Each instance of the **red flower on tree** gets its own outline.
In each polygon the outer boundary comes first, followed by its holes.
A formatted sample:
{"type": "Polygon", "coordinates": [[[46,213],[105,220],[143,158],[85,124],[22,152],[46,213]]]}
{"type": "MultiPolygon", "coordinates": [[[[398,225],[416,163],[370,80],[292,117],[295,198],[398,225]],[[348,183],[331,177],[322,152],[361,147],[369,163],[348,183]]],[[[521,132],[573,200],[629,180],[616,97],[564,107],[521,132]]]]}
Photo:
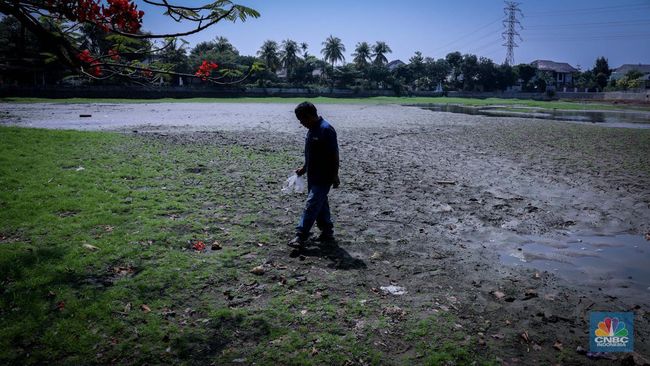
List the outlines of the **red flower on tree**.
{"type": "Polygon", "coordinates": [[[218,67],[218,64],[204,60],[202,64],[200,65],[198,71],[194,74],[199,77],[203,80],[207,80],[210,76],[212,71],[218,67]]]}
{"type": "MultiPolygon", "coordinates": [[[[136,68],[138,72],[133,71],[133,64],[138,64],[139,60],[132,60],[140,52],[130,52],[127,60],[123,60],[118,52],[118,46],[104,54],[92,54],[87,50],[79,49],[75,29],[84,25],[91,25],[106,32],[115,34],[132,39],[147,40],[164,38],[173,40],[178,37],[186,36],[197,33],[219,22],[240,20],[244,21],[249,18],[257,18],[261,15],[254,9],[234,3],[230,0],[205,0],[172,4],[173,1],[155,1],[143,0],[149,5],[165,11],[165,15],[177,22],[181,21],[192,24],[190,28],[174,32],[153,34],[141,31],[144,12],[138,9],[137,0],[0,0],[0,7],[5,15],[14,17],[41,41],[50,45],[55,58],[73,71],[80,71],[89,76],[109,78],[117,75],[128,78],[142,79],[144,68],[136,68]],[[50,26],[53,24],[65,24],[64,30],[50,26]]],[[[218,67],[216,63],[205,61],[194,75],[189,75],[165,69],[156,70],[152,68],[154,76],[160,73],[182,76],[195,76],[218,83],[221,79],[238,74],[225,72],[218,77],[211,73],[218,67]]],[[[260,68],[256,62],[241,80],[231,82],[238,83],[260,68]]],[[[150,50],[155,54],[169,46],[150,50]]],[[[151,77],[149,81],[158,80],[151,77]]]]}
{"type": "Polygon", "coordinates": [[[144,11],[137,11],[137,7],[132,1],[126,0],[106,0],[109,6],[100,5],[101,0],[48,0],[47,3],[53,12],[64,16],[72,21],[85,22],[91,22],[101,27],[105,31],[109,31],[109,24],[115,29],[131,33],[135,33],[140,30],[144,11]]]}
{"type": "Polygon", "coordinates": [[[93,76],[98,77],[102,76],[102,70],[100,66],[93,66],[92,68],[91,66],[90,72],[93,76]]]}
{"type": "Polygon", "coordinates": [[[96,60],[91,56],[91,55],[89,50],[87,48],[80,53],[78,55],[79,60],[86,63],[90,63],[96,60]]]}
{"type": "Polygon", "coordinates": [[[102,11],[103,15],[114,27],[133,33],[137,32],[140,29],[144,12],[137,10],[137,6],[133,3],[127,0],[107,0],[109,7],[107,8],[102,7],[102,11]]]}
{"type": "MultiPolygon", "coordinates": [[[[138,32],[141,27],[142,19],[144,15],[144,11],[138,11],[136,6],[132,1],[126,0],[106,0],[108,6],[100,5],[100,0],[48,0],[47,3],[51,7],[53,12],[65,17],[72,21],[93,23],[97,25],[107,32],[109,31],[109,24],[113,29],[133,33],[138,32]]],[[[77,56],[80,61],[88,65],[88,73],[96,77],[102,76],[101,62],[91,55],[89,50],[85,49],[77,56]]],[[[117,49],[109,49],[108,56],[115,61],[119,61],[120,57],[117,49]]]]}
{"type": "Polygon", "coordinates": [[[77,55],[80,61],[90,66],[89,71],[90,74],[96,77],[102,76],[102,71],[100,66],[100,62],[98,60],[91,56],[90,52],[87,48],[77,55]]]}
{"type": "Polygon", "coordinates": [[[113,60],[115,61],[119,61],[120,60],[120,56],[118,51],[115,49],[110,49],[108,52],[109,57],[113,60]]]}

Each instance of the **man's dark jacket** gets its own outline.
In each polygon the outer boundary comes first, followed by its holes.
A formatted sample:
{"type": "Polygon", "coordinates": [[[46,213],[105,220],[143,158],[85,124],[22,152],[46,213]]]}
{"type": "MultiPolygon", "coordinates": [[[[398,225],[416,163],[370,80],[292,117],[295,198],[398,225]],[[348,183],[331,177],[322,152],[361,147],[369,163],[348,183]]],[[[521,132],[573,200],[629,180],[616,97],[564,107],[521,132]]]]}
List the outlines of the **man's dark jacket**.
{"type": "Polygon", "coordinates": [[[329,185],[333,183],[338,173],[338,156],[339,152],[336,131],[326,120],[321,117],[318,125],[308,130],[305,142],[305,166],[309,185],[329,185]]]}

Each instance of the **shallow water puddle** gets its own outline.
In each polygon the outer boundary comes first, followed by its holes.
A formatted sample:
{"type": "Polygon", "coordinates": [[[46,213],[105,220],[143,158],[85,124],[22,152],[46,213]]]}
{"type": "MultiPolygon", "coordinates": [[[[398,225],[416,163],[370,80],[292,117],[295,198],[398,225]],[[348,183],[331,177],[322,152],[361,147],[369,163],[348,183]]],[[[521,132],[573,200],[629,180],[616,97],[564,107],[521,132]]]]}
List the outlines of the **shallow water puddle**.
{"type": "Polygon", "coordinates": [[[544,119],[560,121],[590,123],[598,124],[602,126],[615,127],[642,128],[650,128],[650,112],[638,111],[589,111],[567,110],[543,110],[525,107],[507,106],[494,106],[476,107],[456,105],[442,104],[440,105],[432,105],[420,108],[437,112],[446,112],[497,117],[511,117],[544,119]]]}
{"type": "Polygon", "coordinates": [[[642,297],[650,298],[650,242],[641,235],[633,235],[623,234],[610,236],[570,234],[568,237],[551,239],[532,236],[525,236],[523,242],[514,248],[503,249],[499,251],[501,261],[506,264],[516,266],[522,266],[555,273],[569,281],[601,288],[628,290],[623,292],[633,291],[642,297]]]}

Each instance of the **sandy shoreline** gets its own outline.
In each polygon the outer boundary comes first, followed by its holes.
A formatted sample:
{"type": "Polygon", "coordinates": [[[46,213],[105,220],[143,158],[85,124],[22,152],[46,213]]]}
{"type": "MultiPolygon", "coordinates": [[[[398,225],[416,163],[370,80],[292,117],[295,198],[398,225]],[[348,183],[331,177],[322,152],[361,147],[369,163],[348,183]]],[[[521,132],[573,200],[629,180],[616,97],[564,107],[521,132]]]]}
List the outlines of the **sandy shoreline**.
{"type": "MultiPolygon", "coordinates": [[[[337,128],[342,156],[341,188],[330,197],[342,248],[369,266],[339,286],[351,286],[360,280],[378,287],[388,280],[410,289],[400,306],[424,313],[434,310],[437,299],[453,297],[453,310],[478,332],[489,321],[489,334],[527,331],[548,349],[560,337],[568,350],[583,344],[588,331],[588,311],[634,311],[636,315],[636,351],[650,356],[648,309],[650,302],[650,278],[618,278],[616,273],[588,281],[555,274],[538,269],[503,265],[500,254],[527,250],[525,244],[538,237],[540,243],[561,243],[578,248],[581,244],[566,239],[578,235],[642,235],[650,230],[650,130],[614,128],[531,119],[459,115],[398,106],[324,105],[318,111],[337,128]],[[499,290],[507,295],[505,301],[492,295],[499,290]],[[380,259],[370,259],[379,252],[380,259]]],[[[4,104],[10,115],[1,122],[33,127],[115,130],[174,143],[244,145],[266,150],[289,152],[300,163],[304,132],[293,118],[292,105],[273,104],[75,105],[56,106],[4,104]],[[83,119],[77,115],[88,112],[94,117],[83,119]]],[[[298,198],[287,203],[280,198],[274,204],[288,204],[286,216],[278,218],[278,236],[288,236],[302,203],[298,198]]],[[[510,357],[523,357],[526,345],[512,344],[510,357]]],[[[637,250],[639,257],[650,259],[650,241],[637,250]]],[[[542,363],[551,360],[542,354],[525,356],[542,363]]],[[[274,179],[286,172],[269,172],[274,179]]]]}

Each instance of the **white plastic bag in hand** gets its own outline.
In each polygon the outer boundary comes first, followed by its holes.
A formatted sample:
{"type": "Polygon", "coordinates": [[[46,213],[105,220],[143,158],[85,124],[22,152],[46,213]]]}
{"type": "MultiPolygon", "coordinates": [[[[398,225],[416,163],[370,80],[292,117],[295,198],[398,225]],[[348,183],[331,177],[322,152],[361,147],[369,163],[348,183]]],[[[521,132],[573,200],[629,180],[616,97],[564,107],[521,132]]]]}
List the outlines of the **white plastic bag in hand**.
{"type": "Polygon", "coordinates": [[[292,176],[288,177],[284,184],[282,189],[282,193],[286,194],[297,193],[303,193],[305,188],[305,181],[303,177],[293,174],[292,176]]]}

